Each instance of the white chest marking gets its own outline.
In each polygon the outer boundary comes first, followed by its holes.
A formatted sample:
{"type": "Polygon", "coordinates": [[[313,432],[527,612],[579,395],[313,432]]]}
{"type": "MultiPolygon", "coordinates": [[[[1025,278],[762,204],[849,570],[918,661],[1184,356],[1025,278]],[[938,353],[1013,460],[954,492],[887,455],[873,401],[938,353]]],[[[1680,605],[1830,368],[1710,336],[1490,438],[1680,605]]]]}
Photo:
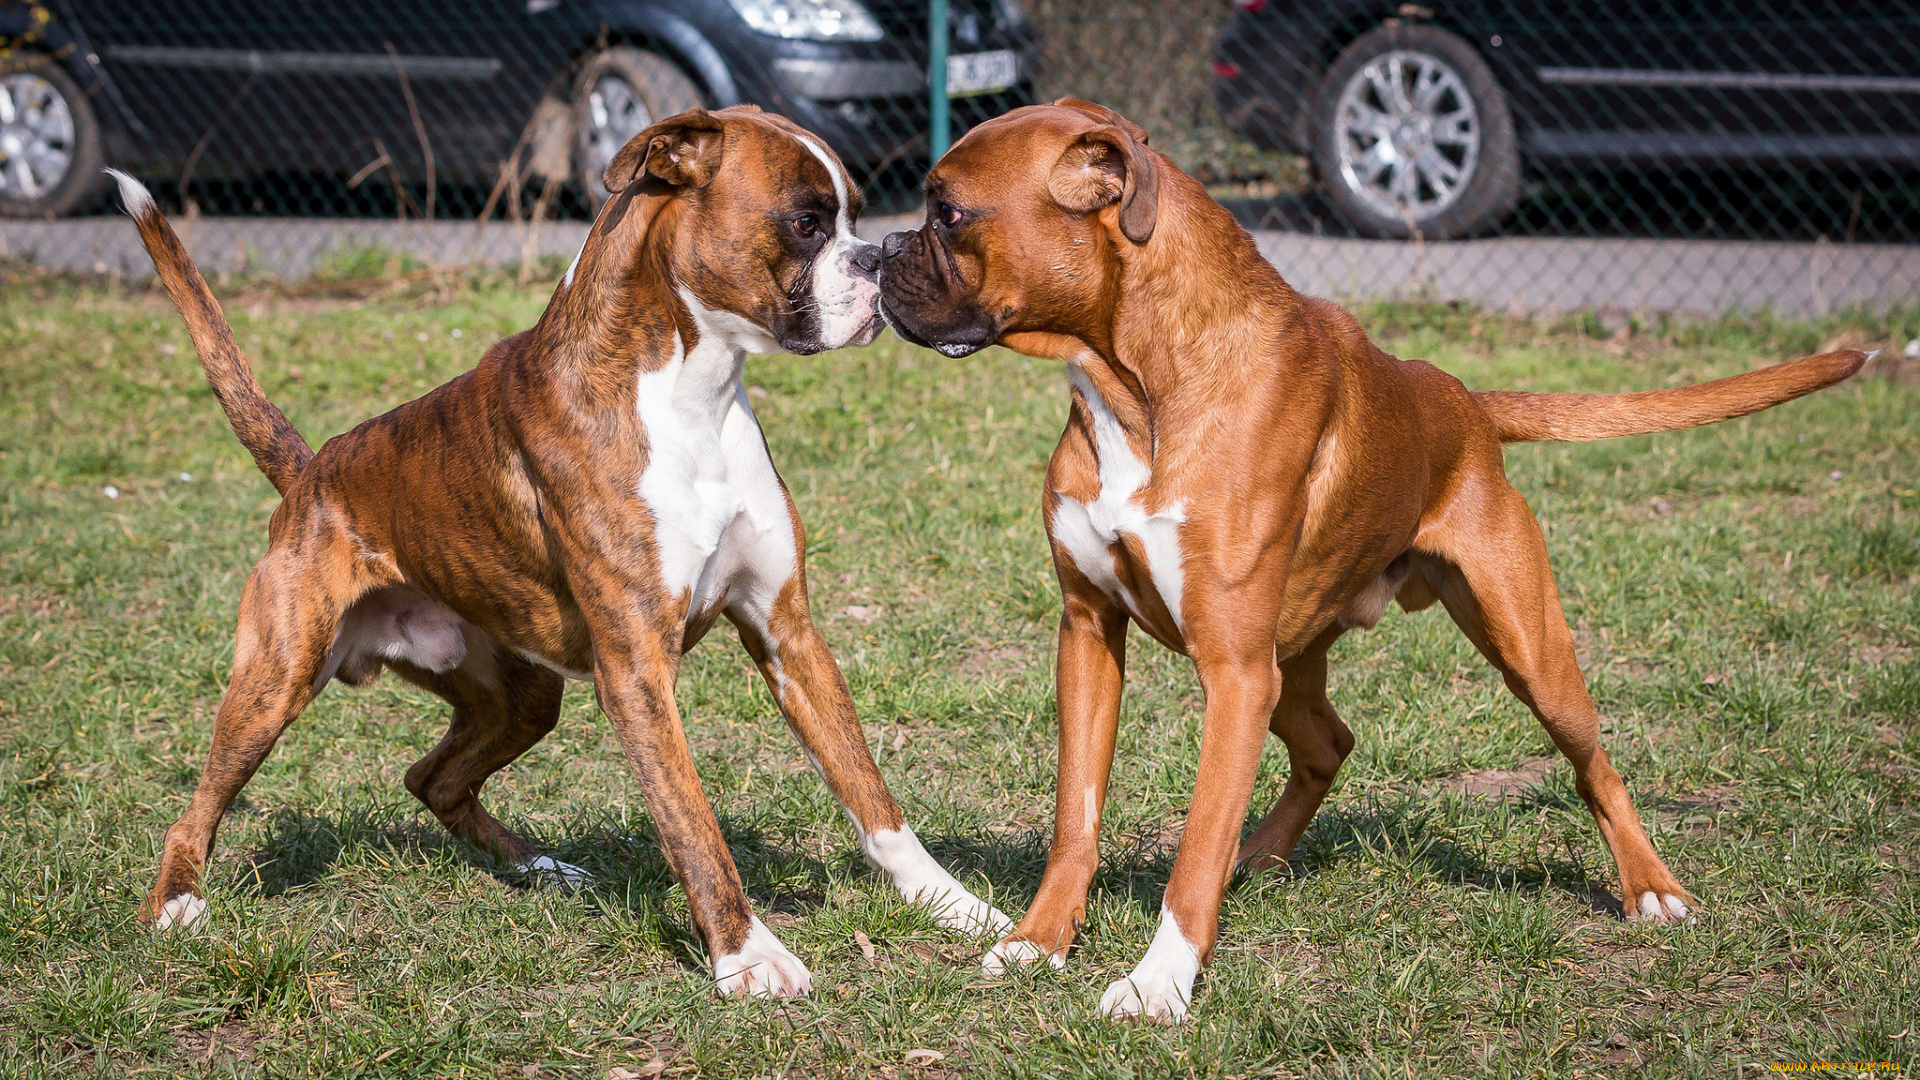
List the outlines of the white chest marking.
{"type": "Polygon", "coordinates": [[[1140,540],[1153,584],[1179,630],[1184,630],[1182,615],[1183,572],[1179,543],[1179,527],[1185,522],[1184,503],[1177,500],[1155,513],[1149,513],[1137,495],[1151,481],[1151,467],[1133,452],[1118,418],[1077,362],[1068,366],[1069,378],[1091,413],[1101,489],[1090,503],[1062,495],[1050,524],[1053,538],[1067,549],[1080,573],[1109,595],[1117,598],[1138,617],[1142,612],[1138,602],[1116,573],[1114,548],[1125,534],[1140,540]]]}
{"type": "Polygon", "coordinates": [[[648,461],[638,483],[639,494],[654,517],[654,536],[662,583],[672,598],[690,597],[688,620],[701,616],[723,599],[764,626],[778,592],[796,570],[793,527],[788,505],[740,381],[746,352],[775,348],[762,331],[734,315],[706,310],[689,291],[680,294],[701,325],[701,336],[691,353],[676,339],[674,354],[666,365],[638,376],[636,408],[647,439],[648,461]]]}

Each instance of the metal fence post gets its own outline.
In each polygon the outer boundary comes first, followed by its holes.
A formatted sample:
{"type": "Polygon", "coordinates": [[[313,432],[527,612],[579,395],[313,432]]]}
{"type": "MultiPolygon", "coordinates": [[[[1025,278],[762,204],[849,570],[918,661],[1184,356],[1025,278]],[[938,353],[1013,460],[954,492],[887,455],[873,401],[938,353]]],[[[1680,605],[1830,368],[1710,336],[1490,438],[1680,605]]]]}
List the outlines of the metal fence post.
{"type": "Polygon", "coordinates": [[[931,160],[936,161],[947,151],[950,139],[950,106],[947,83],[948,36],[948,0],[929,0],[929,38],[930,138],[931,160]]]}

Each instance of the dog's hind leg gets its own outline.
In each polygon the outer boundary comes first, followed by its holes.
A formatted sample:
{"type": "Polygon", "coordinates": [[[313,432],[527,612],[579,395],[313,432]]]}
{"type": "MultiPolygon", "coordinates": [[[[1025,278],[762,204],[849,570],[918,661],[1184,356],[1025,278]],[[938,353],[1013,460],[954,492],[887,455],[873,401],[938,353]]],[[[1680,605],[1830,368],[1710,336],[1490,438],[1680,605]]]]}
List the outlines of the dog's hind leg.
{"type": "Polygon", "coordinates": [[[1585,686],[1549,565],[1543,536],[1528,506],[1502,475],[1469,480],[1440,519],[1448,524],[1416,539],[1415,549],[1436,556],[1418,563],[1458,626],[1502,673],[1509,689],[1531,709],[1575,770],[1576,788],[1595,818],[1620,872],[1625,910],[1630,918],[1672,922],[1688,916],[1690,897],[1652,847],[1623,782],[1598,742],[1600,719],[1585,686]]]}
{"type": "Polygon", "coordinates": [[[284,731],[312,699],[343,607],[328,577],[309,556],[270,550],[250,575],[241,598],[231,679],[218,710],[208,760],[188,808],[164,835],[159,875],[140,911],[140,918],[164,930],[201,922],[207,912],[200,881],[221,819],[241,788],[249,781],[284,731]]]}
{"type": "Polygon", "coordinates": [[[1291,769],[1281,796],[1257,828],[1242,843],[1235,861],[1257,872],[1286,863],[1298,841],[1325,798],[1346,756],[1350,753],[1355,740],[1326,696],[1326,653],[1342,632],[1338,626],[1327,631],[1301,654],[1281,664],[1282,693],[1270,719],[1269,730],[1287,745],[1291,769]]]}
{"type": "Polygon", "coordinates": [[[439,674],[405,663],[391,664],[397,673],[446,700],[454,709],[448,729],[438,744],[410,768],[405,777],[406,787],[456,836],[518,870],[569,886],[590,883],[585,871],[547,856],[491,816],[478,797],[485,780],[542,740],[557,723],[564,686],[561,675],[532,664],[468,627],[465,631],[468,648],[461,666],[439,674]]]}

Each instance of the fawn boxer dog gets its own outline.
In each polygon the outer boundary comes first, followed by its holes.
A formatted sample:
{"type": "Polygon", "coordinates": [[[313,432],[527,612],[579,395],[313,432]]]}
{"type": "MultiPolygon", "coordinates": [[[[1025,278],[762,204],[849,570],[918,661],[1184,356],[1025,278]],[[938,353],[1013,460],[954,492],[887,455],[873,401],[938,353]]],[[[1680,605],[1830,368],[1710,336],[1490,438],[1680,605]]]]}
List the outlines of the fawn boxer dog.
{"type": "Polygon", "coordinates": [[[126,203],[236,434],[283,497],[241,600],[231,682],[218,710],[210,758],[189,807],[165,835],[161,867],[141,916],[166,929],[204,918],[200,880],[220,817],[290,723],[331,679],[364,684],[386,667],[453,705],[447,735],[406,773],[405,784],[451,832],[523,873],[577,883],[582,872],[541,853],[490,815],[477,797],[485,780],[541,740],[556,724],[565,678],[589,680],[621,741],[725,995],[794,996],[810,990],[810,972],[754,915],[696,772],[673,696],[679,660],[722,615],[734,624],[800,743],[852,821],[865,857],[948,927],[1003,932],[1012,922],[970,893],[923,850],[875,767],[837,665],[810,617],[801,525],[739,382],[746,353],[812,353],[874,338],[878,249],[852,235],[859,195],[833,152],[788,120],[741,107],[679,114],[636,135],[605,170],[609,199],[537,325],[492,347],[472,371],[311,451],[258,384],[211,292],[144,188],[116,173],[126,203]]]}
{"type": "Polygon", "coordinates": [[[1592,439],[1685,428],[1748,414],[1848,378],[1866,359],[1859,352],[1836,352],[1693,387],[1618,396],[1472,392],[1434,366],[1385,355],[1341,307],[1298,295],[1260,255],[1249,235],[1128,121],[1099,105],[1066,100],[1015,111],[972,130],[937,164],[928,181],[925,226],[884,240],[881,311],[901,336],[955,358],[994,343],[1068,364],[1071,414],[1045,479],[1044,514],[1064,603],[1057,653],[1059,752],[1054,836],[1042,884],[1023,921],[984,958],[989,970],[1046,957],[1058,967],[1083,918],[1114,747],[1128,620],[1195,663],[1207,700],[1197,782],[1154,940],[1133,973],[1105,991],[1103,1013],[1179,1020],[1187,1012],[1195,976],[1216,942],[1219,904],[1235,864],[1284,862],[1326,794],[1354,739],[1326,698],[1326,651],[1346,630],[1374,625],[1391,599],[1412,611],[1440,602],[1573,763],[1577,785],[1616,861],[1629,915],[1659,922],[1687,917],[1690,897],[1651,847],[1621,779],[1598,744],[1599,719],[1586,691],[1536,521],[1503,472],[1503,442],[1592,439]],[[1285,742],[1292,770],[1276,806],[1243,843],[1240,835],[1268,731],[1285,742]]]}

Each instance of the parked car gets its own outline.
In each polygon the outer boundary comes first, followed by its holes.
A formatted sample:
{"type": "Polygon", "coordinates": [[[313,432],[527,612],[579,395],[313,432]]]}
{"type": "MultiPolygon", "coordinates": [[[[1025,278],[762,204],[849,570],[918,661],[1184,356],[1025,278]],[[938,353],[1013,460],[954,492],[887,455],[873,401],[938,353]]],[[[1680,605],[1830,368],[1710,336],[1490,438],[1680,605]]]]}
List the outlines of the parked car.
{"type": "MultiPolygon", "coordinates": [[[[924,0],[484,0],[410,5],[371,0],[69,0],[58,5],[0,0],[0,215],[53,217],[88,205],[104,162],[150,176],[240,177],[283,172],[352,178],[385,157],[409,184],[422,184],[430,166],[439,181],[490,183],[516,146],[528,146],[543,175],[570,177],[592,196],[613,150],[655,120],[691,107],[750,103],[787,115],[831,144],[858,177],[896,160],[926,157],[928,30],[924,0]]],[[[950,0],[950,73],[955,132],[1030,100],[1037,39],[1015,0],[950,0]]]]}
{"type": "Polygon", "coordinates": [[[1599,5],[1519,0],[1234,0],[1238,12],[1214,49],[1215,101],[1229,125],[1258,145],[1308,156],[1321,189],[1361,231],[1378,236],[1460,237],[1492,228],[1516,206],[1523,167],[1549,162],[1597,165],[1668,162],[1769,168],[1842,161],[1910,167],[1920,162],[1920,6],[1912,2],[1848,4],[1824,0],[1635,0],[1599,5]]]}

